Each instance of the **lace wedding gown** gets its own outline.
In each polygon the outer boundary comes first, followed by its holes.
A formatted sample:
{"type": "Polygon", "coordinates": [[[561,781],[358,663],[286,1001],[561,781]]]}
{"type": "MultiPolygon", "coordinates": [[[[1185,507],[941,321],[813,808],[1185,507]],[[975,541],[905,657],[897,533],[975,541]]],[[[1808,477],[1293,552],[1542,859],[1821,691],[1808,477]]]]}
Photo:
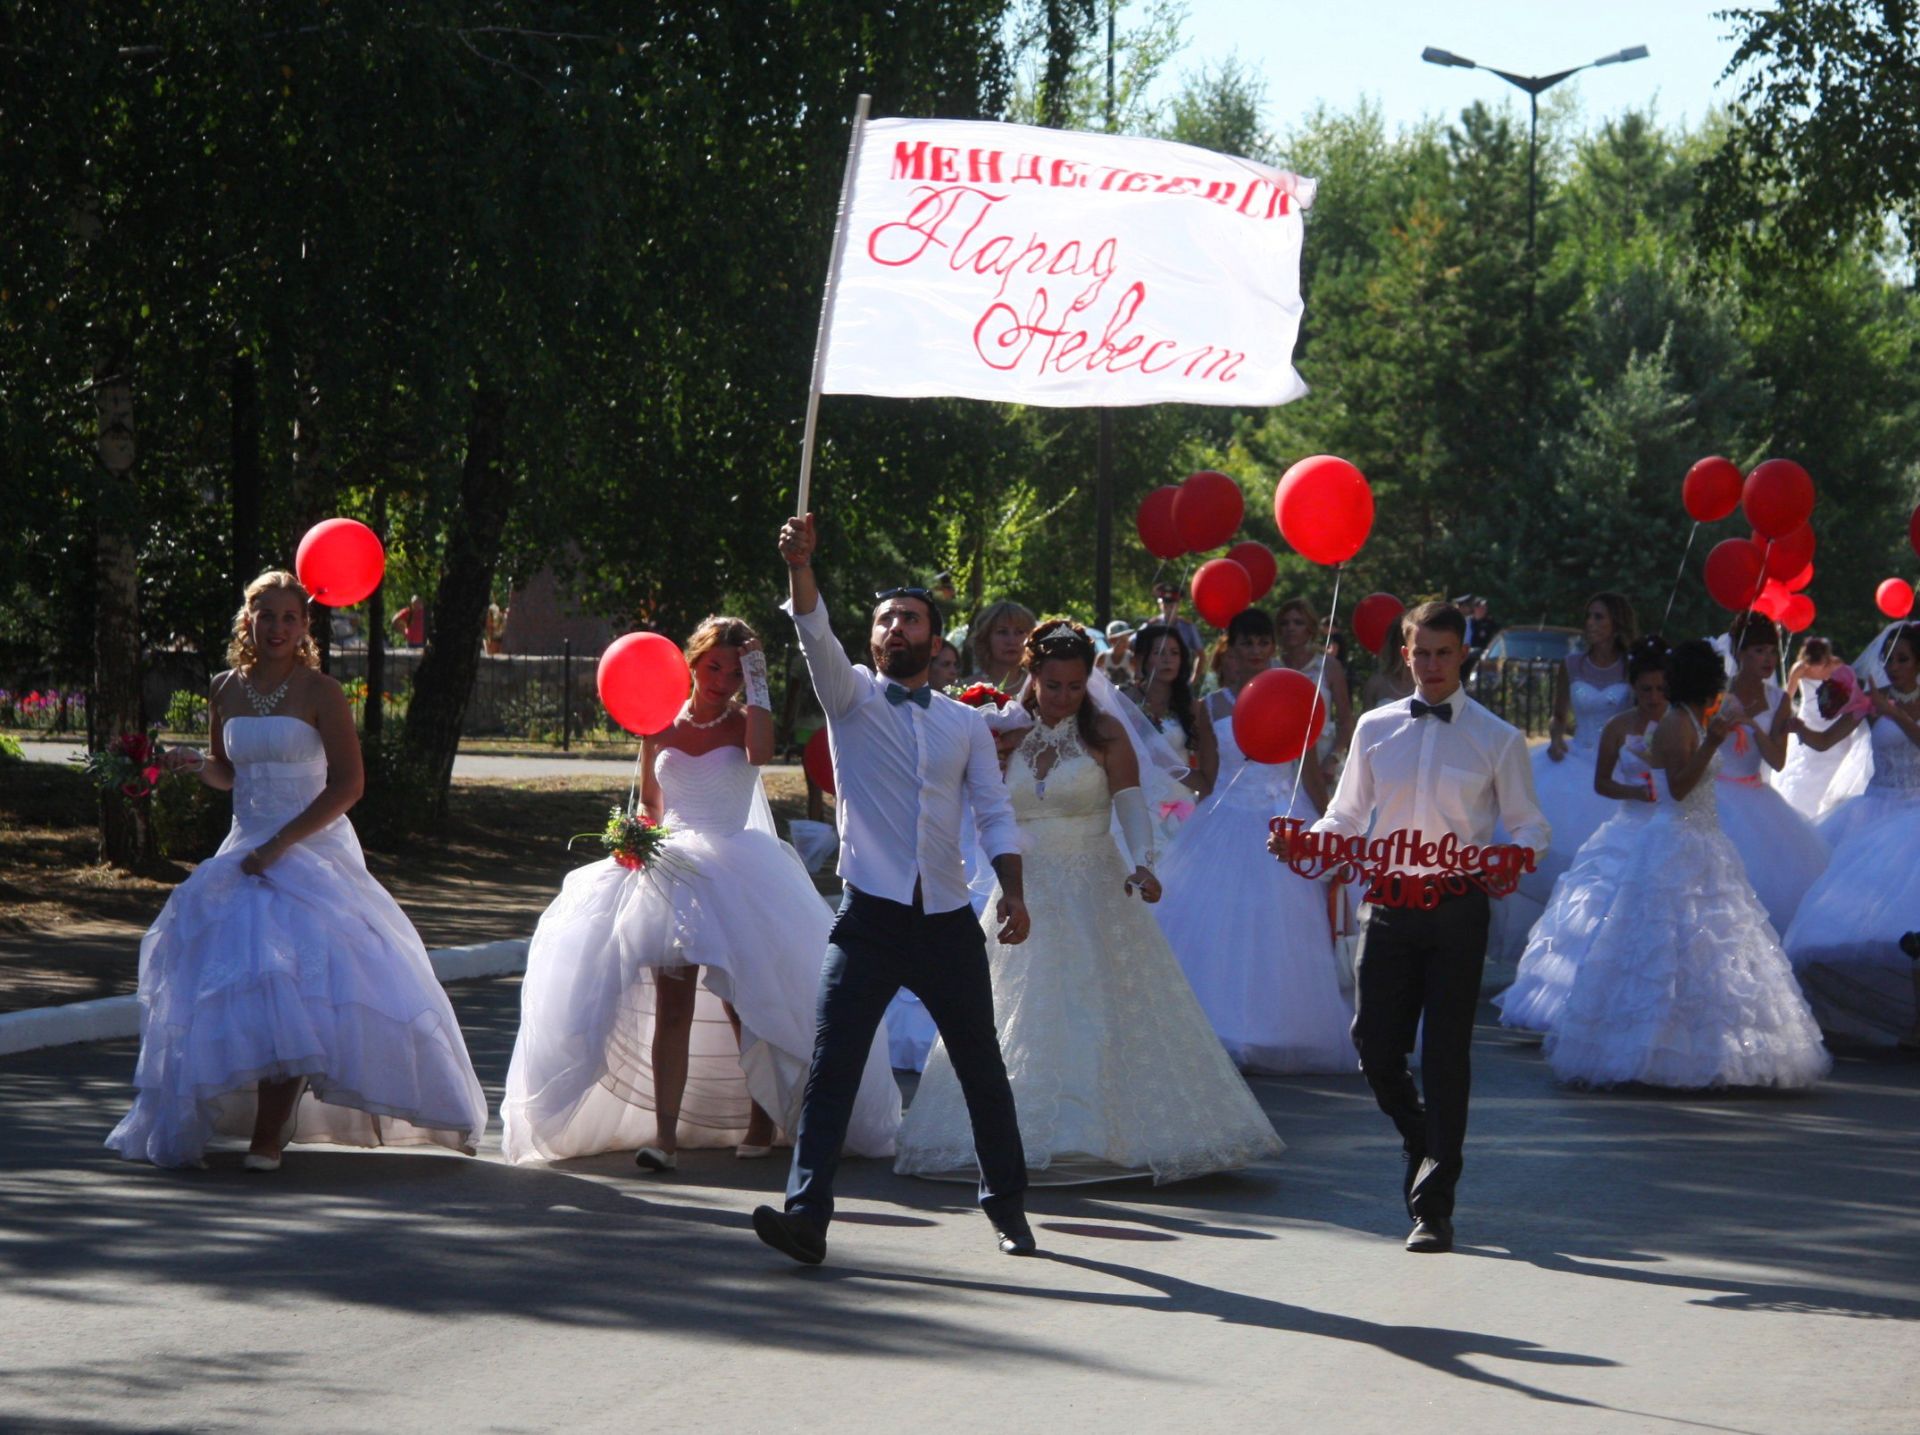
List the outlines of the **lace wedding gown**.
{"type": "MultiPolygon", "coordinates": [[[[743,1138],[753,1100],[789,1132],[797,1119],[814,1041],[817,988],[833,916],[796,854],[774,834],[761,794],[759,773],[738,746],[724,746],[696,756],[669,748],[658,753],[655,769],[671,834],[663,855],[645,870],[628,870],[609,858],[572,871],[535,930],[522,989],[521,1017],[503,1101],[503,1152],[509,1161],[553,1160],[637,1147],[654,1136],[651,1049],[656,971],[695,965],[701,969],[677,1139],[680,1146],[732,1145],[743,1138]],[[732,1004],[742,1025],[737,1043],[721,1003],[732,1004]]],[[[871,1048],[848,1131],[847,1150],[866,1156],[890,1155],[901,1109],[882,1040],[871,1048]]]]}
{"type": "MultiPolygon", "coordinates": [[[[1104,771],[1081,747],[1070,719],[1054,728],[1036,727],[1010,764],[1009,786],[1023,841],[1025,896],[1033,933],[1021,946],[1001,946],[991,912],[985,917],[998,1033],[1011,1082],[1027,1161],[1037,1183],[1068,1183],[1148,1174],[1161,1183],[1246,1166],[1285,1148],[1219,1043],[1144,904],[1121,897],[1127,874],[1109,829],[1111,801],[1104,771]]],[[[895,1169],[904,1174],[971,1180],[978,1178],[968,1112],[943,1044],[934,1048],[903,1126],[895,1169]]]]}
{"type": "Polygon", "coordinates": [[[1915,1024],[1914,962],[1897,945],[1903,933],[1920,927],[1920,750],[1894,722],[1881,717],[1871,723],[1872,772],[1865,792],[1842,803],[1820,825],[1835,840],[1831,864],[1805,896],[1783,943],[1824,1030],[1877,1045],[1890,1045],[1911,1032],[1915,1024]]]}
{"type": "Polygon", "coordinates": [[[292,847],[260,877],[242,872],[243,859],[309,806],[327,784],[327,760],[319,732],[299,717],[272,715],[228,718],[222,731],[234,772],[233,824],[220,849],[175,890],[140,945],[141,1050],[135,1074],[136,1102],[105,1143],[124,1156],[170,1167],[196,1163],[214,1135],[247,1139],[253,1130],[258,1081],[305,1077],[288,1140],[372,1146],[435,1144],[471,1154],[485,1130],[488,1107],[451,1006],[413,924],[367,870],[356,834],[344,816],[292,847]]]}
{"type": "MultiPolygon", "coordinates": [[[[1622,875],[1635,858],[1657,805],[1637,800],[1606,799],[1615,803],[1614,813],[1586,840],[1556,883],[1544,913],[1531,930],[1512,985],[1494,999],[1502,1025],[1540,1033],[1550,1030],[1573,985],[1574,976],[1620,891],[1622,875]]],[[[1653,782],[1646,759],[1646,735],[1626,738],[1614,765],[1614,781],[1639,786],[1653,782]]]]}
{"type": "Polygon", "coordinates": [[[1604,909],[1594,911],[1595,928],[1560,1014],[1546,1037],[1545,1053],[1556,1075],[1566,1081],[1597,1086],[1634,1082],[1681,1088],[1811,1085],[1831,1067],[1820,1033],[1735,848],[1719,826],[1714,772],[1721,760],[1716,752],[1706,775],[1681,799],[1673,798],[1664,773],[1655,774],[1661,796],[1604,909]]]}
{"type": "Polygon", "coordinates": [[[1270,819],[1289,814],[1310,822],[1318,815],[1296,777],[1297,764],[1249,763],[1233,738],[1231,712],[1213,719],[1220,761],[1215,789],[1191,818],[1159,869],[1166,892],[1153,913],[1219,1039],[1239,1068],[1262,1073],[1354,1073],[1358,1060],[1351,1034],[1354,1007],[1342,993],[1329,908],[1329,884],[1303,879],[1266,851],[1270,819]]]}

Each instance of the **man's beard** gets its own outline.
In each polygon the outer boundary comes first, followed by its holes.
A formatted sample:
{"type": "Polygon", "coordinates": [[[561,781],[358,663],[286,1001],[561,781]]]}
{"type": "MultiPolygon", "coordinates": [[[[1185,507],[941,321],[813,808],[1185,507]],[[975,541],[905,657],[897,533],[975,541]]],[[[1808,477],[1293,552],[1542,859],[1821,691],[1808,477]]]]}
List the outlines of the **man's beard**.
{"type": "Polygon", "coordinates": [[[876,670],[888,678],[904,681],[923,674],[929,668],[932,652],[932,642],[916,645],[911,644],[901,649],[873,648],[872,655],[876,670]]]}

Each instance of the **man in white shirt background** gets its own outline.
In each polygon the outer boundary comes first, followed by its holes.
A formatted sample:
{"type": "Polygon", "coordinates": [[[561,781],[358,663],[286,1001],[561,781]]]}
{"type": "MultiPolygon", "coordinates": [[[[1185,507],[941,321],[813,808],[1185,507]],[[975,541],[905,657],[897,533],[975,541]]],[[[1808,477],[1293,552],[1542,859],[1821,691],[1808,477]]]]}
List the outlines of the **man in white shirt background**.
{"type": "Polygon", "coordinates": [[[1028,936],[1018,835],[991,734],[977,713],[929,687],[927,670],[942,618],[932,592],[908,587],[877,595],[869,641],[872,669],[853,665],[833,635],[811,565],[818,540],[812,514],[786,522],[778,542],[789,572],[791,613],[828,728],[835,777],[844,899],[831,934],[819,991],[816,1041],[798,1125],[784,1211],[757,1207],[753,1226],[763,1241],[804,1264],[824,1259],[834,1177],[861,1071],[886,1008],[903,985],[919,997],[940,1032],[969,1106],[981,1175],[980,1200],[1007,1255],[1030,1255],[1036,1246],[1022,1207],[1027,1175],[1014,1104],[998,1041],[983,931],[973,915],[961,849],[975,829],[1000,881],[999,941],[1016,945],[1028,936]]]}
{"type": "MultiPolygon", "coordinates": [[[[1433,1254],[1452,1249],[1455,1188],[1462,1169],[1470,1083],[1470,1048],[1479,1000],[1490,913],[1489,894],[1474,881],[1405,861],[1381,886],[1416,891],[1431,878],[1440,895],[1433,907],[1366,904],[1357,961],[1354,1037],[1363,1071],[1382,1110],[1393,1120],[1403,1140],[1403,1191],[1414,1226],[1407,1249],[1433,1254]],[[1406,1060],[1423,1019],[1421,1097],[1406,1060]]],[[[1347,838],[1417,832],[1430,844],[1452,833],[1457,848],[1489,846],[1499,820],[1518,846],[1544,853],[1551,831],[1536,802],[1525,736],[1466,695],[1459,682],[1466,651],[1466,616],[1450,604],[1429,602],[1402,616],[1403,652],[1417,689],[1412,697],[1388,703],[1360,717],[1334,798],[1311,830],[1347,838]]],[[[1287,838],[1277,833],[1270,846],[1284,857],[1287,838]]]]}

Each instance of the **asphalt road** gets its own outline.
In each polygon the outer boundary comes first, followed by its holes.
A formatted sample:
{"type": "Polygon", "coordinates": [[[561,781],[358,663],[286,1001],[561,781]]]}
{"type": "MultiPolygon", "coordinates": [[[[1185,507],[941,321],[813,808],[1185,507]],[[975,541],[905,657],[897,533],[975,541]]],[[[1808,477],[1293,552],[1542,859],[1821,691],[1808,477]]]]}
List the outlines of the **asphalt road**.
{"type": "MultiPolygon", "coordinates": [[[[441,1154],[296,1148],[277,1176],[247,1176],[228,1155],[206,1173],[166,1173],[112,1159],[99,1143],[127,1104],[133,1044],[69,1048],[0,1060],[0,1429],[44,1431],[1001,1431],[1158,1430],[1683,1432],[1819,1435],[1920,1429],[1913,1360],[1920,1307],[1920,1066],[1894,1058],[1842,1059],[1829,1083],[1796,1097],[1575,1093],[1554,1087],[1534,1045],[1483,1025],[1457,1254],[1422,1258],[1403,1253],[1394,1142],[1358,1078],[1259,1080],[1254,1085],[1290,1150],[1259,1170],[1159,1188],[1140,1183],[1035,1192],[1042,1259],[1002,1258],[964,1188],[895,1178],[883,1163],[850,1163],[827,1266],[803,1270],[757,1244],[747,1213],[781,1183],[784,1165],[696,1152],[669,1178],[640,1177],[624,1154],[523,1169],[441,1154]]],[[[501,980],[454,989],[477,1064],[496,1102],[517,1015],[517,983],[501,980]]]]}

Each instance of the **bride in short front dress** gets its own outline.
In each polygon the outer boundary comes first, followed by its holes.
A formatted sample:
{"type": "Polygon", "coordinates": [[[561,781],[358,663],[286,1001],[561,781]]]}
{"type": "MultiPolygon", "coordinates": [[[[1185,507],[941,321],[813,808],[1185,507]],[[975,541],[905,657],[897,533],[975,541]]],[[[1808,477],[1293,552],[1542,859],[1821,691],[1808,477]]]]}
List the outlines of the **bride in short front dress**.
{"type": "MultiPolygon", "coordinates": [[[[1056,619],[1037,628],[1028,642],[1036,722],[1008,766],[1012,803],[1022,831],[1025,893],[1033,934],[1022,946],[1002,946],[987,925],[997,1030],[1015,1098],[1028,1167],[1036,1184],[1059,1184],[1145,1175],[1160,1183],[1246,1166],[1282,1151],[1283,1144],[1206,1020],[1160,929],[1144,906],[1108,900],[1137,890],[1155,900],[1160,889],[1149,868],[1154,830],[1138,787],[1137,760],[1121,723],[1103,715],[1083,727],[1081,712],[1095,651],[1079,625],[1056,619]],[[1134,856],[1131,871],[1122,861],[1110,827],[1117,810],[1134,856]]],[[[977,1179],[971,1129],[962,1095],[943,1045],[935,1046],[901,1131],[896,1171],[935,1178],[977,1179]]]]}

